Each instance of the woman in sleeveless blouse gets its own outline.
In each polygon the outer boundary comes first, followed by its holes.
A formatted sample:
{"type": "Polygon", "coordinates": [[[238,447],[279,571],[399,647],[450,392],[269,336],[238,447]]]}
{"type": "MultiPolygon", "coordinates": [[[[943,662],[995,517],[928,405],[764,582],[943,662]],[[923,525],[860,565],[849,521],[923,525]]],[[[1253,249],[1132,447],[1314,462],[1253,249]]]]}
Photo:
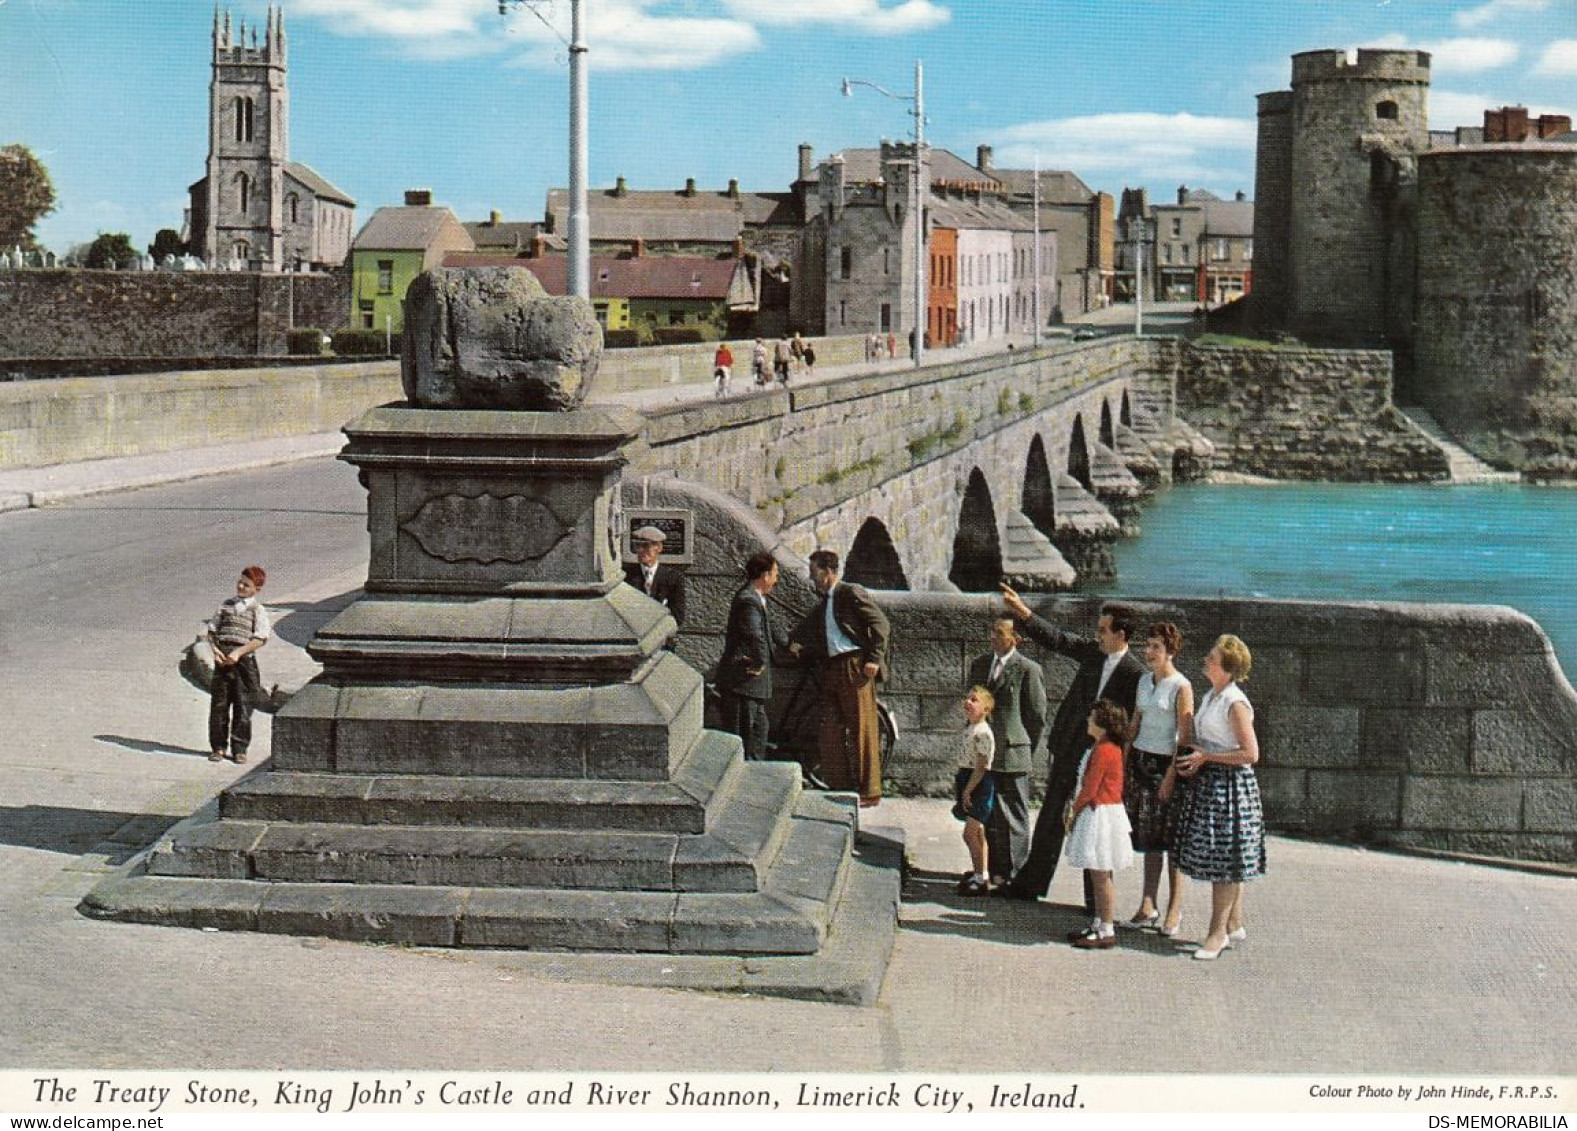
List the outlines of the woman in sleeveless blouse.
{"type": "Polygon", "coordinates": [[[1247,936],[1242,921],[1242,884],[1263,875],[1266,867],[1262,805],[1254,770],[1260,754],[1253,726],[1253,708],[1238,684],[1249,672],[1252,658],[1246,645],[1235,636],[1222,635],[1204,659],[1204,672],[1212,685],[1199,702],[1194,721],[1194,751],[1177,759],[1177,773],[1190,781],[1178,820],[1176,850],[1183,874],[1212,884],[1211,927],[1193,957],[1210,961],[1247,936]]]}
{"type": "Polygon", "coordinates": [[[1149,670],[1140,678],[1136,699],[1135,719],[1125,767],[1124,800],[1132,828],[1133,849],[1144,856],[1142,903],[1125,927],[1158,930],[1169,937],[1175,933],[1180,920],[1182,880],[1174,852],[1168,864],[1169,894],[1164,923],[1158,908],[1160,877],[1172,841],[1176,776],[1173,764],[1179,746],[1192,743],[1193,688],[1173,663],[1184,638],[1172,622],[1150,624],[1145,633],[1144,660],[1149,670]]]}

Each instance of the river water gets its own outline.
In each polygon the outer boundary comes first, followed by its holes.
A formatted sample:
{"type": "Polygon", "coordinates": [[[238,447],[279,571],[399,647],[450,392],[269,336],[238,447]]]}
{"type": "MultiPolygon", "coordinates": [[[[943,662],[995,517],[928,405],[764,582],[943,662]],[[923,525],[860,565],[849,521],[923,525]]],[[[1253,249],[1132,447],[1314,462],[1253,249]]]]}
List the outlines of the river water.
{"type": "Polygon", "coordinates": [[[1577,681],[1577,490],[1516,485],[1415,486],[1324,484],[1228,485],[1186,484],[1158,492],[1141,514],[1142,536],[1116,545],[1117,583],[1100,588],[1133,596],[1260,596],[1280,598],[1439,602],[1510,605],[1536,619],[1548,634],[1568,678],[1577,681]]]}

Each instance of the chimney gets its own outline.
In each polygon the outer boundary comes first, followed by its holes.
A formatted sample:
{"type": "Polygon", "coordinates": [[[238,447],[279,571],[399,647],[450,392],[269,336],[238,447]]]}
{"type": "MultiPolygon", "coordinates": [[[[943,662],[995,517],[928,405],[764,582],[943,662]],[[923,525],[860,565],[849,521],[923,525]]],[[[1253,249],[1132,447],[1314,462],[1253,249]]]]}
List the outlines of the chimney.
{"type": "Polygon", "coordinates": [[[683,195],[687,197],[695,197],[697,194],[696,181],[694,177],[688,177],[686,181],[683,195]]]}
{"type": "Polygon", "coordinates": [[[1246,193],[1242,190],[1237,190],[1233,199],[1238,202],[1246,202],[1246,193]]]}
{"type": "Polygon", "coordinates": [[[530,250],[530,257],[534,259],[541,259],[546,257],[546,243],[545,236],[540,233],[532,235],[530,250]]]}
{"type": "Polygon", "coordinates": [[[728,183],[727,196],[733,199],[738,199],[740,195],[739,182],[737,178],[730,178],[728,183]]]}
{"type": "Polygon", "coordinates": [[[736,237],[733,243],[733,257],[736,259],[742,259],[745,255],[745,240],[741,237],[736,237]]]}
{"type": "Polygon", "coordinates": [[[631,258],[639,259],[644,255],[644,239],[640,237],[635,237],[630,244],[630,254],[631,258]]]}
{"type": "Polygon", "coordinates": [[[1186,185],[1180,185],[1177,190],[1176,199],[1178,205],[1183,205],[1187,203],[1187,196],[1188,190],[1186,185]]]}
{"type": "Polygon", "coordinates": [[[491,210],[489,216],[489,226],[496,227],[500,224],[502,220],[501,213],[497,210],[491,210]]]}
{"type": "Polygon", "coordinates": [[[813,169],[813,153],[812,146],[807,143],[801,143],[798,147],[798,181],[807,181],[812,179],[813,169]]]}
{"type": "Polygon", "coordinates": [[[432,194],[430,189],[411,189],[404,192],[404,202],[406,206],[432,206],[432,194]]]}
{"type": "Polygon", "coordinates": [[[989,145],[977,145],[977,168],[984,172],[990,172],[993,168],[993,148],[989,145]]]}
{"type": "Polygon", "coordinates": [[[1537,135],[1540,139],[1553,137],[1571,131],[1572,121],[1568,115],[1545,114],[1540,116],[1537,120],[1537,135]]]}
{"type": "Polygon", "coordinates": [[[626,179],[622,174],[616,177],[616,184],[613,192],[613,196],[622,198],[626,196],[628,192],[626,179]]]}

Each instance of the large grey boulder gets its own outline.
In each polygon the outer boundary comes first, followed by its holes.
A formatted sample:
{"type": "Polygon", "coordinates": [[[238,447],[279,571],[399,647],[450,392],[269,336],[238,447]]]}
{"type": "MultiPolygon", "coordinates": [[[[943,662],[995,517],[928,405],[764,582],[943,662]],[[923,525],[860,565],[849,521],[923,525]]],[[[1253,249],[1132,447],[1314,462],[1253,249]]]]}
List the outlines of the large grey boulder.
{"type": "Polygon", "coordinates": [[[583,403],[599,364],[602,334],[590,305],[577,298],[548,296],[534,276],[524,268],[506,266],[436,269],[417,277],[407,292],[401,380],[408,400],[414,407],[554,411],[568,411],[583,403]]]}

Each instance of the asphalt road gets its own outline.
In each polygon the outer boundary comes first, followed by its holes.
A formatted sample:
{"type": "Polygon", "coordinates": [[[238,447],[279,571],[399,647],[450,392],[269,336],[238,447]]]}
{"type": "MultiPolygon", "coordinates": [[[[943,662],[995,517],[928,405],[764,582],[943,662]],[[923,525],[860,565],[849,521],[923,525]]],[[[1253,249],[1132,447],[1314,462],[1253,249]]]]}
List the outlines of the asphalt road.
{"type": "MultiPolygon", "coordinates": [[[[299,645],[364,574],[363,496],[348,466],[320,460],[0,515],[0,1001],[0,1067],[554,1069],[747,1071],[1139,1073],[1385,1073],[1530,1076],[1573,1075],[1569,1022],[1577,1003],[1577,880],[1272,838],[1269,876],[1248,891],[1249,940],[1214,964],[1197,963],[1157,936],[1128,937],[1116,952],[1073,952],[1060,939],[1078,920],[1078,875],[1062,870],[1049,902],[1031,906],[956,898],[951,886],[965,858],[944,802],[889,800],[877,813],[908,830],[914,871],[881,1004],[870,1009],[615,985],[578,964],[509,952],[449,952],[91,922],[73,909],[93,883],[169,822],[194,810],[240,771],[205,762],[205,697],[176,677],[177,655],[249,561],[265,564],[281,637],[259,655],[267,680],[299,681],[312,670],[299,645]]],[[[1199,889],[1189,900],[1184,935],[1203,925],[1208,897],[1199,889]]],[[[1119,877],[1122,911],[1132,911],[1136,876],[1119,877]]],[[[268,720],[260,715],[255,751],[267,752],[268,720]]]]}

